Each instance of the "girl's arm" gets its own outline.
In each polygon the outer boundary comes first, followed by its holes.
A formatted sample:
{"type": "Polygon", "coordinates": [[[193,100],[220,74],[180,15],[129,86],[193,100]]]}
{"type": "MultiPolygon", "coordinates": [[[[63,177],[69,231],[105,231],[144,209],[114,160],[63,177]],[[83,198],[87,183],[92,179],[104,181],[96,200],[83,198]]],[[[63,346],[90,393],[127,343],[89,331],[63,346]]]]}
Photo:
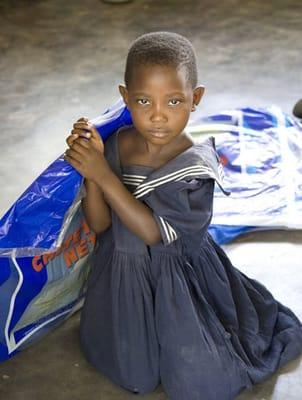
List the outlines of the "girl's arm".
{"type": "Polygon", "coordinates": [[[90,228],[96,233],[100,233],[106,230],[111,224],[111,215],[110,210],[104,199],[103,193],[97,185],[91,180],[85,179],[84,183],[86,190],[86,196],[82,200],[82,208],[87,222],[90,228]]]}
{"type": "Polygon", "coordinates": [[[103,193],[106,201],[119,217],[125,226],[139,237],[148,245],[153,245],[161,241],[161,234],[157,223],[153,216],[152,210],[146,205],[134,197],[127,189],[124,185],[112,171],[108,165],[104,166],[106,162],[104,162],[102,172],[96,178],[96,184],[103,193]]]}
{"type": "MultiPolygon", "coordinates": [[[[81,203],[83,212],[86,220],[90,228],[96,233],[100,233],[108,228],[111,224],[111,213],[109,208],[104,199],[103,193],[97,185],[92,180],[84,178],[84,183],[86,191],[86,196],[83,198],[81,203]]],[[[82,125],[86,126],[88,122],[87,118],[82,117],[73,125],[73,129],[70,136],[67,137],[66,142],[71,149],[81,138],[89,138],[92,145],[101,152],[105,151],[102,141],[96,132],[87,132],[87,129],[83,129],[82,125]]]]}
{"type": "Polygon", "coordinates": [[[97,231],[105,230],[109,225],[109,212],[108,207],[114,210],[125,226],[143,240],[147,245],[153,245],[161,241],[161,237],[160,230],[150,208],[135,198],[113,172],[104,156],[104,148],[103,143],[95,129],[89,122],[82,120],[73,125],[76,131],[87,130],[86,135],[89,135],[90,141],[80,138],[74,140],[69,137],[67,141],[70,147],[65,153],[65,159],[85,178],[95,184],[87,187],[90,192],[84,203],[88,221],[94,228],[97,231]]]}

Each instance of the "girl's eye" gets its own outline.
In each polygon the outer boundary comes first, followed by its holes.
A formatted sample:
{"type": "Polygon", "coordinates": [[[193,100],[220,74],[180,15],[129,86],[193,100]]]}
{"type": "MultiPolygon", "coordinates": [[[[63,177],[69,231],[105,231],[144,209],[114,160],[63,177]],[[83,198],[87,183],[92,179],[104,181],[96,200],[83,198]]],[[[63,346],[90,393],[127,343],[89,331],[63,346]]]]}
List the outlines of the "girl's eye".
{"type": "Polygon", "coordinates": [[[148,101],[147,99],[139,99],[138,98],[137,103],[144,105],[145,105],[149,102],[148,101]]]}
{"type": "Polygon", "coordinates": [[[177,105],[181,102],[179,101],[181,100],[173,99],[169,101],[171,102],[173,106],[176,105],[177,105]]]}

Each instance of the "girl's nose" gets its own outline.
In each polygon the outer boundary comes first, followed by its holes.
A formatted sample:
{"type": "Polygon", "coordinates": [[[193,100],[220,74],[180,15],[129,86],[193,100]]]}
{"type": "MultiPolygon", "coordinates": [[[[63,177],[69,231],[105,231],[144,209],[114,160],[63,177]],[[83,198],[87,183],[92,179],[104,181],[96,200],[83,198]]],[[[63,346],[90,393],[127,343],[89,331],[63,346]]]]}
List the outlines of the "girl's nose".
{"type": "Polygon", "coordinates": [[[151,120],[154,122],[161,121],[166,121],[167,119],[166,115],[162,106],[161,105],[157,105],[155,104],[152,108],[151,120]]]}

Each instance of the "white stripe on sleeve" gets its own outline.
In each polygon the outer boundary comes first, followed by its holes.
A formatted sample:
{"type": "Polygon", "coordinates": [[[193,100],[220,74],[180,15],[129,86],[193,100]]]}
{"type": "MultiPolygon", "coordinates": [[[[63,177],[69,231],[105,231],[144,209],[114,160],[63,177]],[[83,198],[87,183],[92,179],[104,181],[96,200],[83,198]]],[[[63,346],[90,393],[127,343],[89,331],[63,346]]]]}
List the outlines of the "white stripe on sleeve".
{"type": "Polygon", "coordinates": [[[165,233],[167,243],[169,244],[176,240],[178,237],[176,232],[169,223],[165,221],[162,217],[159,216],[159,220],[160,220],[162,226],[165,233]]]}

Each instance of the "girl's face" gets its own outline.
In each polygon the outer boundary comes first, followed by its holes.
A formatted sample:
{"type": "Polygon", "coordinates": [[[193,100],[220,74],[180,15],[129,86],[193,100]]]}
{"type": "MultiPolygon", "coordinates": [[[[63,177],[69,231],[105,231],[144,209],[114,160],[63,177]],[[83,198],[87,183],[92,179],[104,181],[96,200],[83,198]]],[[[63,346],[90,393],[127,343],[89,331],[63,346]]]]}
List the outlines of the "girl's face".
{"type": "Polygon", "coordinates": [[[182,133],[189,119],[191,111],[194,111],[195,107],[199,102],[203,94],[204,88],[200,86],[193,90],[190,83],[187,80],[184,68],[178,69],[168,66],[154,65],[156,66],[138,66],[132,73],[133,78],[130,84],[127,88],[121,85],[119,87],[120,92],[131,114],[134,126],[141,135],[149,142],[159,145],[163,145],[169,143],[182,133]]]}

